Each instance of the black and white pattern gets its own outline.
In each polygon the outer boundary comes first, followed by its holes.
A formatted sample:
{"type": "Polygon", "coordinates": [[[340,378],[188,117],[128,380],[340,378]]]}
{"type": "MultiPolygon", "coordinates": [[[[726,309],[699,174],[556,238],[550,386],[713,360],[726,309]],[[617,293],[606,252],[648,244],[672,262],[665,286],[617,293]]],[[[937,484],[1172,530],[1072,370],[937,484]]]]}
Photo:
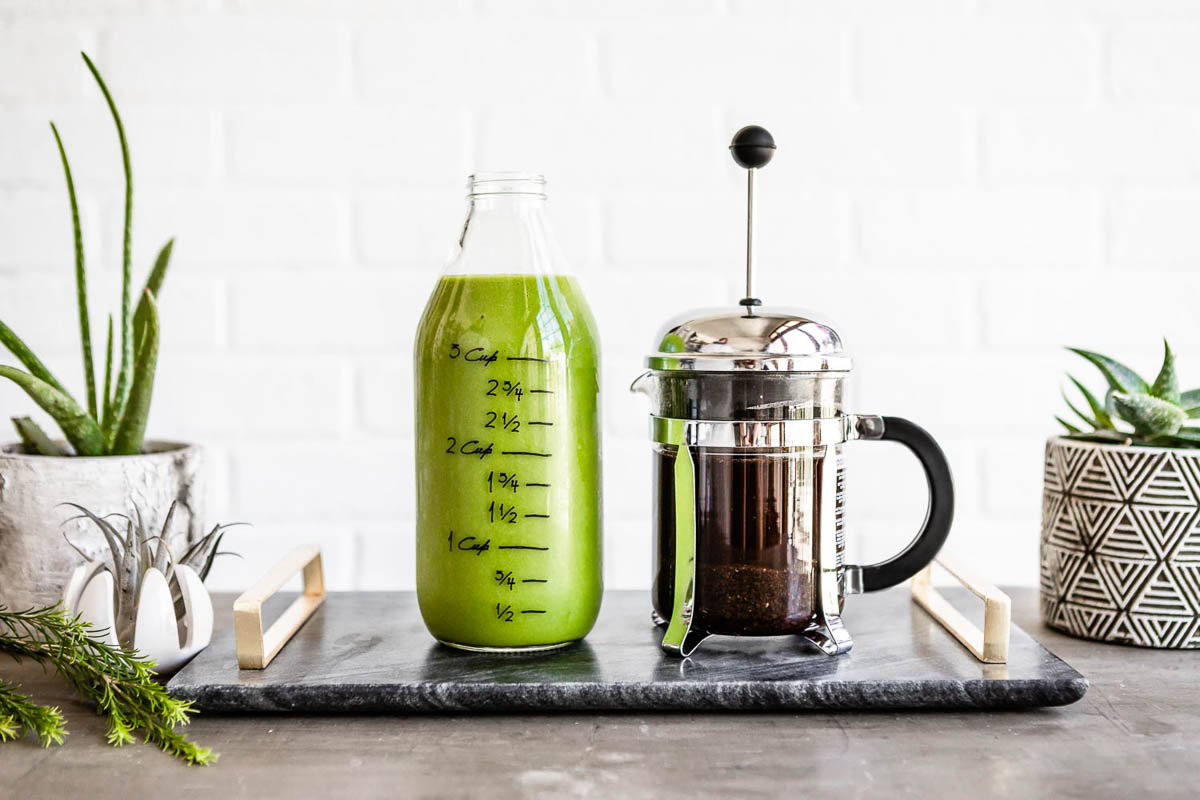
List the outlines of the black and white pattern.
{"type": "Polygon", "coordinates": [[[1052,438],[1046,445],[1040,579],[1042,617],[1048,625],[1067,633],[1089,639],[1160,648],[1200,648],[1200,451],[1119,446],[1052,438]]]}

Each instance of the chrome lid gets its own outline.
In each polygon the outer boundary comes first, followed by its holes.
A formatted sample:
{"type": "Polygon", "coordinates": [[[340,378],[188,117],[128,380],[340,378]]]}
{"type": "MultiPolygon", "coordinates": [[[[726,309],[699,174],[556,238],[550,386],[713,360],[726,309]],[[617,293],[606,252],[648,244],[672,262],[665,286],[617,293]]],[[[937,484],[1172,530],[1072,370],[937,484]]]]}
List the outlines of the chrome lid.
{"type": "Polygon", "coordinates": [[[844,350],[840,337],[834,329],[803,312],[778,309],[744,308],[735,311],[726,308],[693,312],[669,322],[659,334],[657,351],[647,357],[646,365],[653,370],[689,370],[705,372],[730,371],[819,372],[849,372],[852,360],[844,350]]]}

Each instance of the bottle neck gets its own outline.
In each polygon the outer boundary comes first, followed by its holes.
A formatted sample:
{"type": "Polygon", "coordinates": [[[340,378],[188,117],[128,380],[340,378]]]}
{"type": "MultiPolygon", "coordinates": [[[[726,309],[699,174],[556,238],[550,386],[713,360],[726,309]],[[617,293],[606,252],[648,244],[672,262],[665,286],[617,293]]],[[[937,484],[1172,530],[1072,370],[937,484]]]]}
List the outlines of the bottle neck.
{"type": "Polygon", "coordinates": [[[543,178],[536,176],[491,173],[472,176],[468,198],[468,213],[459,239],[457,251],[447,266],[447,274],[561,274],[568,271],[552,235],[546,212],[546,198],[543,178]]]}

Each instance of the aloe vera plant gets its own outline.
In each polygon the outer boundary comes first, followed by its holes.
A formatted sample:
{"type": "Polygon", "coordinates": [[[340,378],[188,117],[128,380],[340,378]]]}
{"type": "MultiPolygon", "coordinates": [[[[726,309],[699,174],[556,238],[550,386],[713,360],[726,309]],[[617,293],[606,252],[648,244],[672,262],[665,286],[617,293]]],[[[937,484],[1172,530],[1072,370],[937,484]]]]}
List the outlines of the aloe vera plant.
{"type": "Polygon", "coordinates": [[[1087,428],[1071,423],[1061,417],[1055,418],[1066,428],[1066,438],[1122,444],[1187,448],[1200,448],[1200,426],[1189,426],[1189,420],[1200,418],[1200,388],[1180,392],[1175,365],[1175,357],[1168,343],[1164,339],[1164,357],[1159,373],[1152,383],[1146,381],[1136,371],[1105,355],[1077,348],[1066,348],[1092,364],[1100,371],[1107,385],[1102,402],[1074,376],[1067,376],[1083,398],[1089,413],[1079,410],[1064,390],[1063,397],[1072,412],[1087,428]]]}
{"type": "Polygon", "coordinates": [[[0,342],[26,369],[0,364],[0,376],[12,381],[56,421],[71,449],[70,453],[45,434],[33,420],[25,416],[13,420],[27,453],[56,456],[73,455],[85,456],[130,455],[141,453],[152,394],[159,342],[159,320],[156,302],[171,255],[174,240],[169,240],[160,251],[134,309],[131,294],[132,171],[124,127],[115,103],[100,73],[85,52],[80,54],[103,94],[116,127],[123,163],[125,188],[119,348],[114,386],[114,344],[113,317],[109,315],[103,390],[98,394],[90,327],[85,262],[76,192],[67,153],[55,124],[51,124],[65,176],[73,229],[76,290],[86,392],[86,407],[73,396],[15,332],[0,320],[0,342]]]}

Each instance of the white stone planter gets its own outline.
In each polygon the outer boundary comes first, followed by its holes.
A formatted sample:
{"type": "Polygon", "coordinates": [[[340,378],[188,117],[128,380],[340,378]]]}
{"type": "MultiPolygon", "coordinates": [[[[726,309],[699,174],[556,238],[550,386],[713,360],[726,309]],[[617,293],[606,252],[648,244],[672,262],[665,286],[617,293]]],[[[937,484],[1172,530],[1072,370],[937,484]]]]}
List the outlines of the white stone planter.
{"type": "Polygon", "coordinates": [[[1041,605],[1043,620],[1051,627],[1081,638],[1147,647],[1200,649],[1200,450],[1125,446],[1052,438],[1046,445],[1041,550],[1041,605]]]}
{"type": "Polygon", "coordinates": [[[100,515],[118,512],[133,516],[137,507],[150,530],[159,529],[173,500],[178,502],[172,528],[187,535],[189,543],[203,534],[205,490],[202,449],[175,442],[147,441],[143,455],[102,457],[51,457],[20,454],[19,444],[0,447],[0,603],[14,609],[50,605],[60,600],[70,573],[84,561],[63,538],[65,531],[73,543],[92,558],[100,559],[108,549],[98,528],[82,521],[65,525],[61,524],[77,512],[61,503],[75,502],[100,515]]]}

